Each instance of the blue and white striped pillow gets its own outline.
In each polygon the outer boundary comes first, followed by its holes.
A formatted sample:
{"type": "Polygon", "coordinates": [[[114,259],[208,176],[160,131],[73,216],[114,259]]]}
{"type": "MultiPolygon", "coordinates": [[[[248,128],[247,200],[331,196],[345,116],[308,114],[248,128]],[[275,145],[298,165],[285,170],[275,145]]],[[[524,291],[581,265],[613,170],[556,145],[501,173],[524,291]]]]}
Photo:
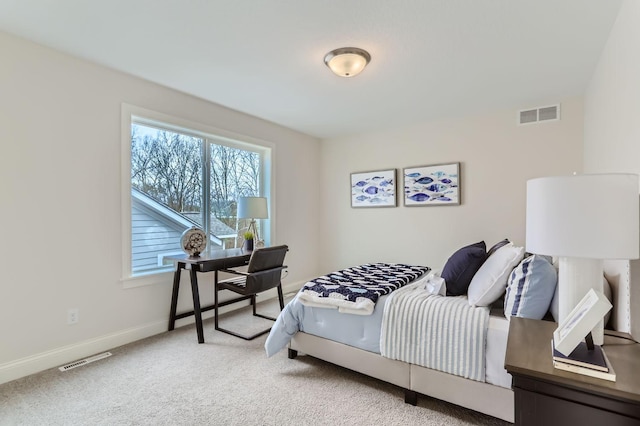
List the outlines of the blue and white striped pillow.
{"type": "Polygon", "coordinates": [[[526,258],[514,269],[509,277],[504,306],[504,313],[508,320],[512,316],[536,319],[542,319],[548,311],[557,285],[557,272],[544,256],[533,255],[526,258]]]}

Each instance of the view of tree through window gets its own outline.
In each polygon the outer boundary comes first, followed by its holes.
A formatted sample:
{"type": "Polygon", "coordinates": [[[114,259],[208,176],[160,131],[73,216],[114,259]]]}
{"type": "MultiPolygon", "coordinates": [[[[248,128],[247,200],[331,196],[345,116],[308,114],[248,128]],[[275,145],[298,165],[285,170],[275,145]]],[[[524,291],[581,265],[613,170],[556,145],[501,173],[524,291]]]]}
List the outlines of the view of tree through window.
{"type": "Polygon", "coordinates": [[[153,197],[177,212],[200,211],[202,192],[201,176],[202,172],[202,139],[180,134],[133,124],[132,129],[131,154],[131,176],[132,186],[153,197]]]}
{"type": "Polygon", "coordinates": [[[259,151],[234,147],[232,143],[224,144],[213,138],[204,138],[138,123],[132,123],[131,130],[132,241],[132,272],[144,272],[163,267],[161,256],[180,252],[179,239],[182,232],[194,223],[210,233],[209,245],[213,250],[236,246],[238,230],[247,225],[238,222],[236,217],[237,199],[242,196],[259,196],[262,158],[259,151]]]}

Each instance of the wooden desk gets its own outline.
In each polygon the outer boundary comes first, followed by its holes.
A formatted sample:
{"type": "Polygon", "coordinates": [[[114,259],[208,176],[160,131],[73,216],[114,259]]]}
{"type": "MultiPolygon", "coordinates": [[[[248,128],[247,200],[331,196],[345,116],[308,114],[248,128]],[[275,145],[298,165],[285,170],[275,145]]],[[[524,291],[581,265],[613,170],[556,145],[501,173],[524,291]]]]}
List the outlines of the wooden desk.
{"type": "MultiPolygon", "coordinates": [[[[251,252],[247,252],[241,249],[231,249],[227,250],[220,250],[214,251],[207,255],[202,255],[198,257],[190,257],[186,255],[174,256],[165,258],[176,262],[176,268],[174,276],[168,331],[174,330],[176,320],[193,315],[195,316],[197,335],[199,343],[204,343],[204,338],[202,320],[202,313],[215,308],[215,304],[203,307],[201,307],[200,302],[197,275],[198,272],[213,272],[216,274],[215,278],[217,281],[217,275],[219,270],[247,265],[251,256],[251,252]],[[181,272],[184,269],[189,269],[193,301],[193,311],[176,314],[181,272]]],[[[245,296],[219,303],[219,306],[224,306],[242,300],[250,298],[252,296],[245,296]]]]}
{"type": "Polygon", "coordinates": [[[506,370],[512,374],[515,397],[515,421],[517,425],[640,425],[640,344],[621,338],[606,336],[603,347],[617,375],[616,383],[553,368],[551,349],[551,338],[558,324],[548,321],[540,321],[511,317],[505,363],[506,370]]]}

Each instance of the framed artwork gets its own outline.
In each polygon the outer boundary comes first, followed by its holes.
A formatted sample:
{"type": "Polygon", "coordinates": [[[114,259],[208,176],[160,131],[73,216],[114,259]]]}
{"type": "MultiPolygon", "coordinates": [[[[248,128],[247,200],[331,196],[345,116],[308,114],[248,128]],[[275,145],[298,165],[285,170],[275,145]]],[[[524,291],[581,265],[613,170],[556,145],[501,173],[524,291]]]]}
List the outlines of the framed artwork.
{"type": "Polygon", "coordinates": [[[396,169],[378,171],[351,173],[351,207],[357,208],[362,207],[396,207],[396,169]]]}
{"type": "Polygon", "coordinates": [[[460,196],[459,163],[449,163],[447,164],[441,164],[407,168],[403,169],[403,182],[404,186],[403,197],[405,206],[423,206],[456,205],[460,205],[460,196]]]}
{"type": "Polygon", "coordinates": [[[602,292],[590,289],[584,297],[561,323],[554,332],[553,341],[556,350],[566,356],[570,354],[586,336],[598,323],[613,306],[602,292]]]}

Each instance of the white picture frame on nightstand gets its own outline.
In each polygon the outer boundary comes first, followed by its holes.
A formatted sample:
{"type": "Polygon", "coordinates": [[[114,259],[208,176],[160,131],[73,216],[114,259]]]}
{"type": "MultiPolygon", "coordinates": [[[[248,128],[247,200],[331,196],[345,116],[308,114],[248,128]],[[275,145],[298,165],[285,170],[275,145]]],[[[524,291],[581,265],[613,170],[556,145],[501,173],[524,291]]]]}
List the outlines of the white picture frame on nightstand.
{"type": "Polygon", "coordinates": [[[567,357],[597,324],[613,306],[602,292],[590,289],[584,297],[565,319],[560,323],[553,336],[554,344],[555,349],[567,357]]]}

